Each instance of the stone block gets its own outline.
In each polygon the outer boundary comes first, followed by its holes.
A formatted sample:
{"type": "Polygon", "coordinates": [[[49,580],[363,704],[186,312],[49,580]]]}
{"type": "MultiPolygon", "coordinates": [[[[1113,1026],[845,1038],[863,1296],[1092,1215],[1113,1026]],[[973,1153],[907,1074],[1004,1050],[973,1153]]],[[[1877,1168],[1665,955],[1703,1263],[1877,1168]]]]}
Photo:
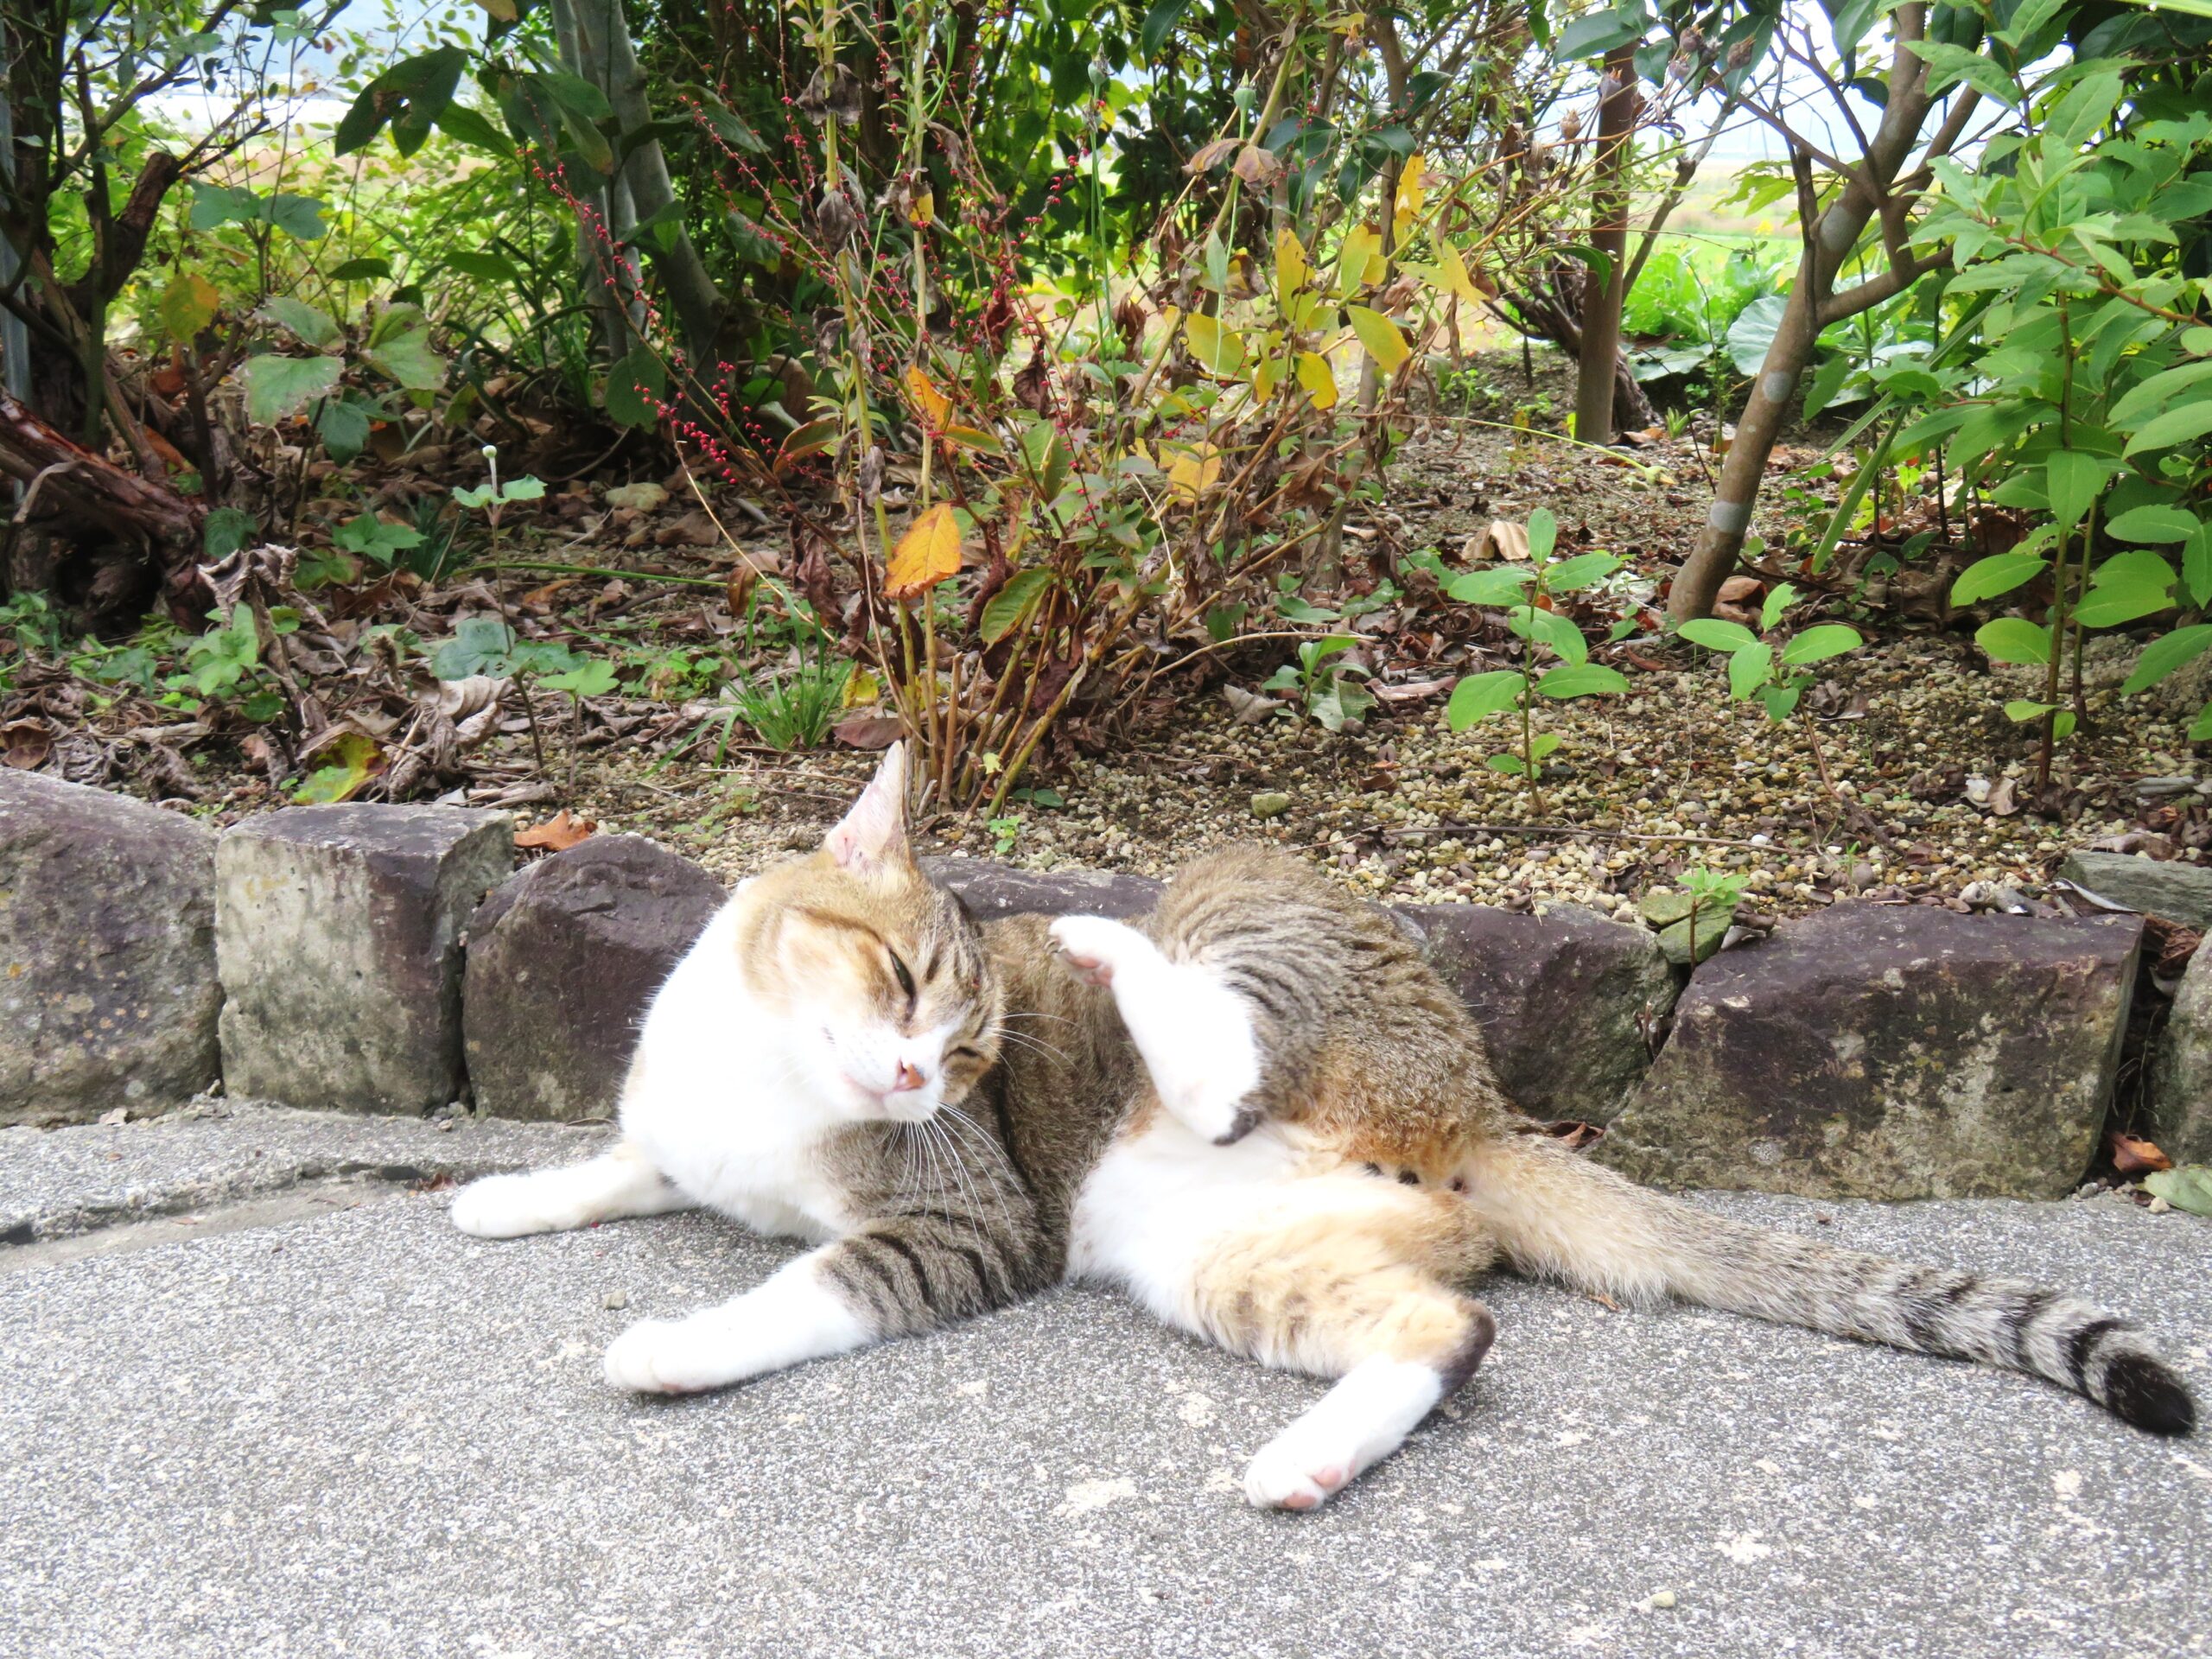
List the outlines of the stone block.
{"type": "Polygon", "coordinates": [[[1679,983],[1652,933],[1612,922],[1580,906],[1557,905],[1539,916],[1481,906],[1402,906],[1397,912],[1421,935],[1429,962],[1467,1004],[1484,1032],[1500,1078],[1516,1106],[1536,1117],[1609,1122],[1648,1071],[1653,1046],[1675,1001],[1679,983]]]}
{"type": "Polygon", "coordinates": [[[468,1072],[477,1106],[493,1116],[571,1122],[613,1116],[642,1020],[653,995],[726,899],[720,883],[692,862],[639,836],[601,835],[527,867],[491,895],[468,926],[462,1020],[468,1072]]]}
{"type": "Polygon", "coordinates": [[[1722,952],[1698,969],[1677,1007],[1671,1040],[1594,1154],[1637,1178],[1673,1185],[1745,1188],[1808,1196],[1892,1199],[1966,1197],[2062,1198],[2082,1179],[2096,1152],[2125,1035],[2143,923],[2128,915],[2060,919],[1963,915],[1936,907],[1845,904],[1781,928],[1764,944],[1722,952]]]}
{"type": "Polygon", "coordinates": [[[461,1007],[463,931],[480,901],[512,868],[512,822],[505,814],[433,806],[343,804],[291,808],[250,820],[227,831],[216,848],[216,937],[225,998],[220,1026],[224,1074],[229,1093],[310,1108],[399,1113],[428,1111],[461,1095],[464,1081],[461,1007]]]}
{"type": "Polygon", "coordinates": [[[151,1109],[181,1103],[218,1080],[217,1016],[221,1002],[213,937],[213,833],[187,817],[127,798],[32,773],[0,767],[0,1123],[90,1120],[118,1107],[151,1109]]]}
{"type": "Polygon", "coordinates": [[[986,861],[959,858],[929,858],[920,861],[929,878],[961,897],[980,923],[987,923],[1015,915],[1086,913],[1125,919],[1147,912],[1154,907],[1165,885],[1149,877],[1090,871],[1033,872],[986,861]]]}
{"type": "Polygon", "coordinates": [[[2212,1164],[2212,946],[2200,946],[2184,971],[2164,1027],[2155,1037],[2150,1080],[2151,1139],[2177,1164],[2212,1164]]]}
{"type": "Polygon", "coordinates": [[[2212,929],[2212,868],[2177,861],[2159,861],[2138,854],[2077,850],[2069,855],[2059,869],[2062,877],[2097,895],[2140,912],[2165,918],[2199,930],[2212,929]]]}

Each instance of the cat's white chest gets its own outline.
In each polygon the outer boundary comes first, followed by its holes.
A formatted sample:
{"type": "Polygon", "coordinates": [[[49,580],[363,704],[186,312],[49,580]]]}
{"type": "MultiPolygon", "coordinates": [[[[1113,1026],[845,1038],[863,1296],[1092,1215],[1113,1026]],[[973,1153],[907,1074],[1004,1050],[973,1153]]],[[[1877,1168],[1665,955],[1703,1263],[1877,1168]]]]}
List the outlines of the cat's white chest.
{"type": "Polygon", "coordinates": [[[624,1095],[620,1116],[622,1131],[671,1182],[695,1201],[762,1231],[820,1242],[837,1236],[853,1225],[840,1191],[822,1172],[817,1149],[825,1127],[812,1103],[791,1085],[776,1052],[774,1025],[750,1003],[736,969],[732,908],[726,907],[709,926],[654,1000],[639,1039],[639,1060],[624,1095]]]}

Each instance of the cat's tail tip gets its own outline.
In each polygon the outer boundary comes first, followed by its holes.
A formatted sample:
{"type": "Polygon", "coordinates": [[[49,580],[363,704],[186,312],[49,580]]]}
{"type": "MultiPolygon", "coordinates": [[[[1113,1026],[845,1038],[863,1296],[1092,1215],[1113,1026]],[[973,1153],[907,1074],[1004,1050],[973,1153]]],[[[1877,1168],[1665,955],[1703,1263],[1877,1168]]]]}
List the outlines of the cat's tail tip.
{"type": "Polygon", "coordinates": [[[2174,1437],[2188,1436],[2195,1431],[2197,1417],[2196,1403],[2186,1385],[2163,1360],[2140,1351],[2128,1350],[2115,1353],[2107,1363],[2103,1381],[2104,1404],[2124,1421],[2152,1433],[2174,1437]]]}

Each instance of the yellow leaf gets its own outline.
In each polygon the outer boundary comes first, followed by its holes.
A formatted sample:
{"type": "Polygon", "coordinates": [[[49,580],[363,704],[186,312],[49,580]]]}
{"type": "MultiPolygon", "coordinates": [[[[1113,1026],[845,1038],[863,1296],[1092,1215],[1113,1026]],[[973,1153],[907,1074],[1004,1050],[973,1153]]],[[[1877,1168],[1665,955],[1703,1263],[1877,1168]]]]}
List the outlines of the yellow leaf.
{"type": "Polygon", "coordinates": [[[1203,492],[1218,480],[1223,464],[1221,453],[1213,444],[1202,442],[1192,446],[1161,446],[1168,461],[1166,470],[1173,496],[1183,502],[1195,501],[1203,492]]]}
{"type": "Polygon", "coordinates": [[[1345,310],[1356,334],[1384,375],[1393,374],[1410,357],[1410,350],[1397,326],[1383,315],[1367,307],[1350,306],[1345,310]]]}
{"type": "Polygon", "coordinates": [[[905,384],[928,429],[932,432],[942,432],[947,425],[951,406],[948,399],[937,389],[928,375],[918,365],[911,365],[905,372],[905,384]]]}
{"type": "Polygon", "coordinates": [[[919,193],[914,197],[908,216],[909,223],[917,228],[927,227],[932,221],[934,210],[933,193],[925,190],[919,193]]]}
{"type": "Polygon", "coordinates": [[[1242,372],[1247,358],[1243,340],[1234,331],[1224,328],[1217,317],[1198,312],[1185,320],[1186,339],[1192,356],[1212,375],[1229,378],[1242,372]]]}
{"type": "Polygon", "coordinates": [[[1400,175],[1394,205],[1395,213],[1401,227],[1418,218],[1425,200],[1425,156],[1417,152],[1408,159],[1400,175]]]}
{"type": "Polygon", "coordinates": [[[1278,230],[1275,239],[1275,290],[1279,309],[1288,310],[1292,296],[1306,283],[1312,267],[1296,235],[1286,228],[1278,230]]]}
{"type": "Polygon", "coordinates": [[[1350,295],[1364,285],[1382,281],[1388,275],[1388,264],[1382,252],[1381,232],[1364,225],[1351,228],[1344,235],[1339,256],[1338,289],[1340,295],[1350,295]]]}
{"type": "Polygon", "coordinates": [[[1443,276],[1443,285],[1456,297],[1471,305],[1480,305],[1481,296],[1469,276],[1462,257],[1455,247],[1439,238],[1439,266],[1443,276]]]}
{"type": "Polygon", "coordinates": [[[882,696],[882,687],[877,676],[870,670],[856,669],[849,675],[841,701],[841,706],[846,708],[858,707],[878,701],[882,696]]]}
{"type": "Polygon", "coordinates": [[[942,503],[917,516],[888,560],[885,594],[893,600],[912,599],[957,573],[961,566],[961,533],[950,505],[942,503]]]}
{"type": "Polygon", "coordinates": [[[1254,396],[1259,403],[1264,404],[1272,398],[1281,376],[1281,360],[1271,356],[1263,359],[1254,366],[1251,378],[1254,396]]]}
{"type": "Polygon", "coordinates": [[[1333,371],[1325,357],[1312,352],[1300,352],[1297,357],[1297,375],[1300,384],[1307,392],[1317,410],[1325,410],[1332,408],[1338,400],[1338,392],[1333,371]]]}

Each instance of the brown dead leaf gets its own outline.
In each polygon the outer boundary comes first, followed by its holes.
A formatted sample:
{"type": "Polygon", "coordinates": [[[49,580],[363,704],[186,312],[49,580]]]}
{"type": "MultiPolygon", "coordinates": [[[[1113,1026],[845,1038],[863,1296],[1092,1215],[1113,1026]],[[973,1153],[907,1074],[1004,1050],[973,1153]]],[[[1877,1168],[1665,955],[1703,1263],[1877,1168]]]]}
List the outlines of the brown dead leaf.
{"type": "Polygon", "coordinates": [[[712,518],[703,510],[695,509],[674,523],[661,529],[653,538],[657,544],[664,547],[715,545],[721,539],[721,531],[712,518]]]}
{"type": "Polygon", "coordinates": [[[43,764],[52,751],[53,736],[43,722],[30,719],[19,719],[0,728],[0,761],[15,769],[33,770],[43,764]]]}
{"type": "Polygon", "coordinates": [[[568,850],[590,837],[598,828],[595,821],[575,818],[567,808],[561,809],[554,817],[514,833],[514,844],[518,849],[542,849],[556,853],[568,850]]]}
{"type": "Polygon", "coordinates": [[[2130,1176],[2171,1169],[2171,1159],[2153,1143],[2116,1129],[2107,1134],[2107,1145],[2116,1171],[2122,1175],[2130,1176]]]}
{"type": "Polygon", "coordinates": [[[878,714],[858,714],[836,723],[832,728],[832,734],[840,742],[861,750],[882,750],[897,740],[902,731],[902,724],[897,717],[878,714]]]}
{"type": "Polygon", "coordinates": [[[1737,603],[1757,597],[1763,591],[1764,584],[1761,579],[1755,576],[1738,575],[1726,578],[1719,588],[1717,597],[1721,601],[1737,603]]]}
{"type": "Polygon", "coordinates": [[[2001,779],[1991,790],[1985,804],[1993,817],[2001,817],[2014,816],[2018,810],[2016,780],[2009,777],[2001,779]]]}
{"type": "Polygon", "coordinates": [[[961,535],[951,505],[941,503],[918,515],[893,552],[887,569],[886,595],[894,601],[915,598],[958,571],[961,564],[961,535]]]}
{"type": "Polygon", "coordinates": [[[1524,525],[1503,519],[1493,519],[1484,531],[1494,557],[1509,562],[1529,562],[1530,556],[1528,533],[1524,525]]]}

